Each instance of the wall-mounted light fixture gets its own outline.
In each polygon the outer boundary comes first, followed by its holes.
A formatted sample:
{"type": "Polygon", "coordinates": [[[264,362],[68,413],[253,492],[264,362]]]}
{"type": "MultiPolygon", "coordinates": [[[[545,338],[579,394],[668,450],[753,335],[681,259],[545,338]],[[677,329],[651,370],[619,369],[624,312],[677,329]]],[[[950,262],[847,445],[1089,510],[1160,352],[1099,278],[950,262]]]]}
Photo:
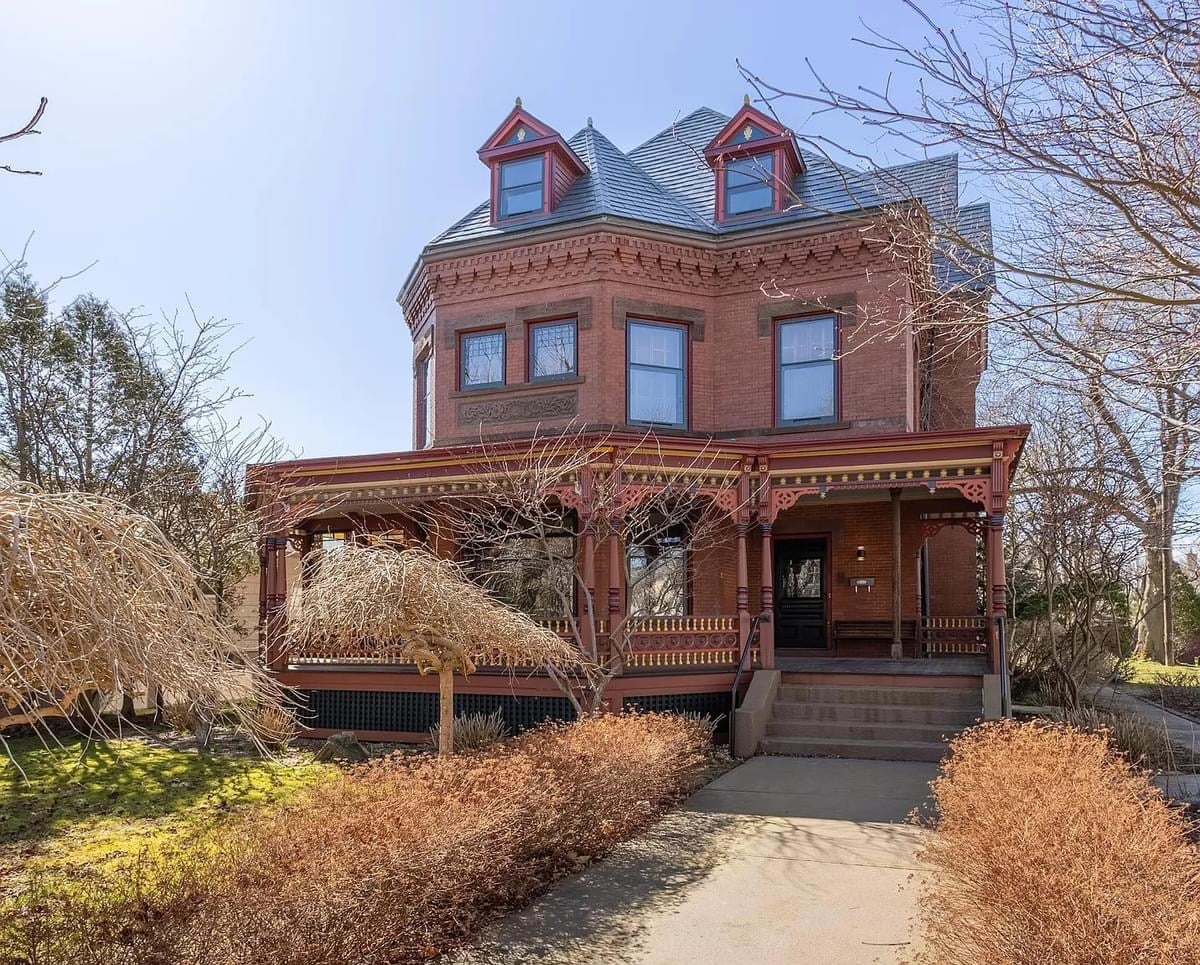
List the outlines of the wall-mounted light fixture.
{"type": "Polygon", "coordinates": [[[865,559],[865,547],[862,545],[858,545],[856,548],[856,558],[858,562],[863,562],[865,559]]]}

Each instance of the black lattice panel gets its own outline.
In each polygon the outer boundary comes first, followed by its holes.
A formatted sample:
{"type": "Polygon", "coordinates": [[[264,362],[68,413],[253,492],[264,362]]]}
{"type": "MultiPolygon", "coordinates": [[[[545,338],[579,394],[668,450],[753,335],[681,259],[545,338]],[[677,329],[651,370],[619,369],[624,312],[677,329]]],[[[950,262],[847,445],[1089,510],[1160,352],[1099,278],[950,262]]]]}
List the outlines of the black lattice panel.
{"type": "Polygon", "coordinates": [[[730,711],[730,695],[728,691],[717,692],[630,696],[625,699],[625,707],[630,710],[638,709],[650,712],[681,713],[705,716],[717,721],[717,733],[725,733],[728,728],[728,715],[730,711]]]}
{"type": "MultiPolygon", "coordinates": [[[[422,733],[429,730],[438,721],[439,695],[431,692],[400,692],[333,690],[313,690],[296,694],[301,722],[308,727],[338,730],[422,733]]],[[[571,702],[564,697],[518,696],[507,694],[455,694],[455,715],[474,713],[490,714],[499,709],[511,734],[547,720],[573,720],[575,715],[571,702]]]]}

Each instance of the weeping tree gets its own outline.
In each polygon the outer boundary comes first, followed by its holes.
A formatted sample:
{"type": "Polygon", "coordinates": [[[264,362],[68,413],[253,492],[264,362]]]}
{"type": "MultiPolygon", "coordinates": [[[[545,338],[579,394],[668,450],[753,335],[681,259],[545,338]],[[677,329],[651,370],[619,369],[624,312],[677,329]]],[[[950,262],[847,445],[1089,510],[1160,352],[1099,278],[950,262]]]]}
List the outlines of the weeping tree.
{"type": "Polygon", "coordinates": [[[439,558],[422,547],[399,548],[383,543],[364,545],[350,544],[305,564],[311,573],[303,588],[291,598],[287,632],[293,645],[320,652],[321,656],[390,658],[415,663],[421,673],[436,673],[439,678],[439,756],[452,755],[454,728],[453,698],[455,674],[470,675],[479,665],[502,666],[511,672],[521,667],[549,669],[558,676],[588,671],[578,652],[554,632],[541,627],[524,614],[490,597],[481,587],[467,579],[454,562],[439,558]]]}
{"type": "Polygon", "coordinates": [[[279,705],[282,692],[269,676],[257,668],[236,667],[229,659],[238,641],[220,620],[194,569],[151,520],[106,497],[78,492],[48,493],[27,484],[0,482],[0,729],[19,724],[36,725],[51,717],[65,717],[95,729],[101,702],[112,694],[131,694],[151,679],[166,693],[188,704],[196,720],[211,721],[227,704],[255,734],[253,711],[230,698],[249,689],[263,702],[279,705]]]}

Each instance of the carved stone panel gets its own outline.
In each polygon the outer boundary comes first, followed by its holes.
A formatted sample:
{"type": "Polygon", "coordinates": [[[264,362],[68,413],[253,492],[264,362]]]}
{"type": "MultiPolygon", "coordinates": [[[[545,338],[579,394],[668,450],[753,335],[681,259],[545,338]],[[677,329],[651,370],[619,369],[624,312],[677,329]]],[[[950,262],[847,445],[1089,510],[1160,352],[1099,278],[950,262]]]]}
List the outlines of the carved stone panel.
{"type": "Polygon", "coordinates": [[[500,398],[462,401],[458,405],[458,424],[462,426],[483,424],[487,425],[545,419],[570,418],[577,414],[578,403],[577,392],[573,391],[515,398],[500,398]]]}

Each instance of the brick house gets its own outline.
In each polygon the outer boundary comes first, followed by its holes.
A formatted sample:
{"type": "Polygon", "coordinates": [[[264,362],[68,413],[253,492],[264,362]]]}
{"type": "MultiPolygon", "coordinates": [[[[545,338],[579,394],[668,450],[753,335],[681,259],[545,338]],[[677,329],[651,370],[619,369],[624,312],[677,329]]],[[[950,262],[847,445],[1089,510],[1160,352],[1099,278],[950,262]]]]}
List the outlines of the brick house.
{"type": "MultiPolygon", "coordinates": [[[[397,296],[414,342],[414,450],[380,455],[309,459],[252,468],[253,475],[279,482],[310,510],[293,527],[265,538],[259,600],[267,660],[307,700],[315,733],[352,729],[368,737],[418,737],[437,719],[437,684],[407,666],[340,662],[286,648],[273,628],[287,592],[284,549],[329,546],[374,530],[433,540],[415,512],[469,491],[481,472],[496,472],[496,454],[563,429],[593,434],[621,458],[576,473],[561,489],[564,525],[582,587],[615,621],[636,615],[629,660],[607,690],[607,703],[728,714],[736,690],[739,748],[917,757],[937,753],[935,729],[1002,712],[1004,579],[1001,537],[1008,489],[1027,427],[977,427],[974,394],[987,357],[984,331],[992,274],[952,268],[935,252],[924,265],[903,264],[872,230],[895,204],[916,205],[988,246],[991,220],[986,205],[960,206],[955,156],[908,164],[868,177],[799,149],[791,133],[747,103],[732,116],[698,108],[635,149],[622,153],[590,123],[567,141],[518,102],[480,150],[490,197],[424,247],[397,296]],[[653,548],[653,560],[684,590],[650,605],[630,586],[649,550],[587,527],[594,477],[643,490],[692,475],[695,489],[727,512],[729,537],[698,565],[685,546],[653,548]],[[937,311],[954,311],[978,336],[939,347],[939,329],[896,324],[926,309],[917,292],[930,283],[941,288],[937,311]],[[877,713],[821,722],[821,707],[870,702],[932,709],[877,713]],[[894,733],[864,729],[866,720],[895,720],[894,733]],[[788,700],[808,702],[810,711],[782,709],[788,700]]],[[[459,711],[501,709],[513,727],[572,711],[553,682],[536,672],[514,678],[480,671],[459,689],[459,711]]],[[[458,552],[443,532],[438,552],[458,552]]]]}

